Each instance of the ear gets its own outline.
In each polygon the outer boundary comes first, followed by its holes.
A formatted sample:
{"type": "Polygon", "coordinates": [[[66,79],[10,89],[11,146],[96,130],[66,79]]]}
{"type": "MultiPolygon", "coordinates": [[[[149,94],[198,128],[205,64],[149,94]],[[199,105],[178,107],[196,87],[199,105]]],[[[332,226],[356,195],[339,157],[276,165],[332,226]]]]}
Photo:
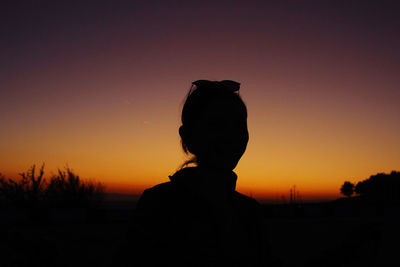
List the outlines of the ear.
{"type": "Polygon", "coordinates": [[[179,129],[179,134],[183,142],[186,146],[189,152],[193,154],[195,154],[195,150],[191,140],[190,131],[189,132],[186,126],[185,128],[182,124],[179,129]]]}
{"type": "Polygon", "coordinates": [[[180,128],[179,126],[179,136],[183,139],[184,139],[185,133],[185,127],[184,129],[182,124],[180,128]]]}
{"type": "Polygon", "coordinates": [[[189,143],[189,135],[187,129],[187,128],[182,125],[182,126],[179,127],[179,134],[183,143],[184,143],[187,149],[190,150],[189,145],[190,141],[189,143]]]}
{"type": "Polygon", "coordinates": [[[186,138],[187,140],[187,135],[186,130],[183,126],[182,124],[179,128],[179,134],[182,140],[185,142],[186,138]]]}

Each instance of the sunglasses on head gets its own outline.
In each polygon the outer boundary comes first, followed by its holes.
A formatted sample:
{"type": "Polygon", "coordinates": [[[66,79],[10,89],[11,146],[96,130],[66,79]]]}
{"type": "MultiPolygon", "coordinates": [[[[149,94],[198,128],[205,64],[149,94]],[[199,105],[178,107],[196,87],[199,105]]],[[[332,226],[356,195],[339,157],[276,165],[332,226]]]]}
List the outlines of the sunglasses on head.
{"type": "Polygon", "coordinates": [[[232,91],[233,92],[239,91],[240,87],[240,83],[235,81],[230,80],[216,81],[202,80],[199,80],[192,82],[192,84],[198,86],[196,87],[208,86],[212,85],[213,86],[217,85],[218,86],[222,86],[232,91]]]}

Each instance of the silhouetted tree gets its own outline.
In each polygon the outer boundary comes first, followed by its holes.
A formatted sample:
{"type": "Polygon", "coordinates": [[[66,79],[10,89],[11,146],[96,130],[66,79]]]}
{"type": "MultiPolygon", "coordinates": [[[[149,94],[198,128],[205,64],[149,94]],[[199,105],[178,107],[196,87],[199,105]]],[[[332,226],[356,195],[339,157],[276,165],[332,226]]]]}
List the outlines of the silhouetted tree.
{"type": "Polygon", "coordinates": [[[366,195],[368,190],[367,189],[368,185],[368,181],[367,180],[363,180],[363,181],[358,182],[355,187],[355,193],[359,195],[366,195]]]}
{"type": "Polygon", "coordinates": [[[354,192],[354,184],[348,181],[345,181],[343,185],[341,186],[340,190],[342,194],[348,197],[352,197],[351,196],[354,192]]]}
{"type": "Polygon", "coordinates": [[[400,199],[399,194],[400,196],[400,172],[393,171],[389,174],[379,173],[375,175],[371,175],[368,179],[358,182],[355,187],[355,191],[358,195],[370,198],[377,199],[394,201],[399,201],[400,199]]]}

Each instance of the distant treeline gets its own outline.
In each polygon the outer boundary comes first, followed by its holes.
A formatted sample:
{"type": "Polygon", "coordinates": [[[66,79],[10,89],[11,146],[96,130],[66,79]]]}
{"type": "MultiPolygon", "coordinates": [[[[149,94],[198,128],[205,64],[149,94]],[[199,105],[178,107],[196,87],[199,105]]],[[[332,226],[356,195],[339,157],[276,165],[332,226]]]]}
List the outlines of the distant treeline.
{"type": "Polygon", "coordinates": [[[361,181],[354,185],[354,184],[346,180],[340,189],[340,190],[343,195],[350,197],[354,194],[358,195],[365,198],[377,200],[390,201],[395,202],[400,201],[400,172],[392,171],[390,174],[380,173],[373,175],[366,179],[361,181]]]}
{"type": "Polygon", "coordinates": [[[36,165],[29,168],[28,171],[20,173],[18,179],[7,178],[0,173],[0,207],[34,208],[53,207],[84,207],[82,208],[94,207],[100,204],[104,197],[104,185],[98,182],[93,181],[83,180],[68,167],[63,170],[59,168],[57,174],[52,176],[48,179],[44,179],[44,163],[36,174],[36,165]]]}

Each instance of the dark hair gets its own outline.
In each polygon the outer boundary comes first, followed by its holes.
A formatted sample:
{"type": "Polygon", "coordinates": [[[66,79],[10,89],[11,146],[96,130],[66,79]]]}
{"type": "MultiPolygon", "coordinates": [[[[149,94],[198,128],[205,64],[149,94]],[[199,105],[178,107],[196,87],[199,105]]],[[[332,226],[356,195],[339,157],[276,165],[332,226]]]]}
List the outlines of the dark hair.
{"type": "MultiPolygon", "coordinates": [[[[203,113],[204,108],[209,104],[214,101],[230,99],[238,103],[242,108],[244,116],[247,117],[247,109],[245,104],[239,94],[239,90],[240,84],[236,82],[228,80],[220,81],[199,80],[192,83],[192,85],[186,97],[182,110],[181,120],[182,126],[186,131],[190,130],[203,113]]],[[[196,156],[195,154],[180,167],[182,168],[191,163],[198,164],[196,156]]],[[[187,145],[181,137],[181,144],[183,151],[187,154],[191,153],[190,152],[187,145]]]]}

